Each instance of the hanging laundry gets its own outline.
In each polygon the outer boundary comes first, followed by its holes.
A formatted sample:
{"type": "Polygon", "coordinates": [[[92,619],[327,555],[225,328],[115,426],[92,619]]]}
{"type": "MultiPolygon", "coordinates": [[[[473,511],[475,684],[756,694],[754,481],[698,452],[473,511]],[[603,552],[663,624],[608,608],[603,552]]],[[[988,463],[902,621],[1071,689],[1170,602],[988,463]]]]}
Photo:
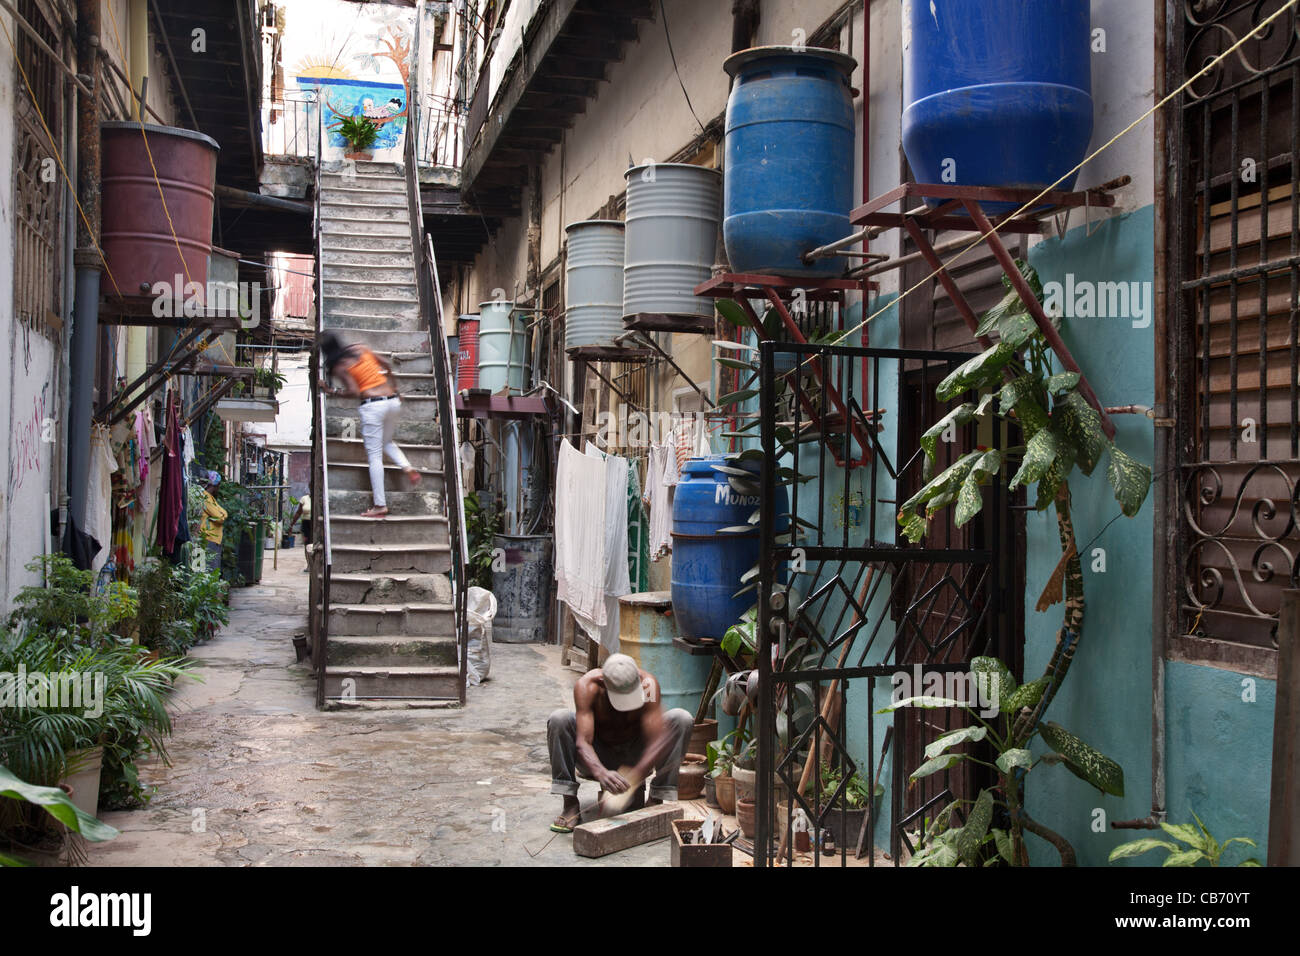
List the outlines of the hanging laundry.
{"type": "Polygon", "coordinates": [[[154,440],[154,429],[152,413],[147,407],[137,411],[134,424],[133,435],[135,442],[135,461],[139,476],[141,513],[147,516],[151,514],[156,499],[160,475],[151,466],[150,458],[155,447],[154,440]]]}
{"type": "Polygon", "coordinates": [[[651,446],[648,460],[646,498],[650,511],[648,535],[648,549],[650,560],[657,562],[671,550],[672,504],[672,489],[676,476],[676,465],[675,450],[670,444],[651,446]],[[673,483],[668,481],[670,471],[673,477],[673,483]]]}
{"type": "Polygon", "coordinates": [[[598,634],[588,626],[587,631],[610,653],[616,653],[619,645],[620,617],[619,597],[631,592],[628,547],[627,502],[629,463],[627,459],[604,453],[588,441],[585,454],[597,460],[603,460],[606,466],[605,533],[606,548],[605,583],[606,622],[598,634]]]}
{"type": "Polygon", "coordinates": [[[587,621],[597,628],[606,624],[605,585],[605,501],[607,482],[607,468],[604,462],[585,456],[565,440],[560,446],[555,493],[555,516],[554,571],[557,584],[557,599],[566,603],[579,621],[587,621]]]}
{"type": "Polygon", "coordinates": [[[110,557],[113,516],[112,507],[113,473],[119,469],[111,448],[109,430],[104,426],[98,425],[93,428],[90,445],[90,471],[87,493],[85,531],[98,545],[98,549],[91,557],[90,568],[98,573],[110,557]]]}
{"type": "Polygon", "coordinates": [[[630,460],[628,471],[627,500],[627,522],[629,574],[632,592],[643,592],[648,590],[649,540],[649,524],[642,501],[642,494],[638,463],[630,460]]]}
{"type": "Polygon", "coordinates": [[[168,397],[159,494],[160,494],[156,542],[164,554],[170,555],[175,551],[178,521],[185,510],[181,452],[179,447],[180,433],[177,409],[178,402],[173,392],[168,397]]]}

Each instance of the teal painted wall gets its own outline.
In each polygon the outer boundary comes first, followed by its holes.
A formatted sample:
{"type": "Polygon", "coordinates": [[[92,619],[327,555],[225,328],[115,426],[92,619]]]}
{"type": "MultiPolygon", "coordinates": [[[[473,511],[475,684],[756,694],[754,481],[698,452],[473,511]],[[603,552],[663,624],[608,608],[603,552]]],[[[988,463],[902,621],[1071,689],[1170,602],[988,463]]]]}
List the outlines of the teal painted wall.
{"type": "Polygon", "coordinates": [[[1167,773],[1167,809],[1170,822],[1192,822],[1193,811],[1220,843],[1231,837],[1249,837],[1258,843],[1257,851],[1237,843],[1224,862],[1234,863],[1249,856],[1266,859],[1273,720],[1277,682],[1220,669],[1172,661],[1166,666],[1167,773]]]}
{"type": "MultiPolygon", "coordinates": [[[[1122,517],[1105,527],[1120,511],[1104,472],[1104,461],[1089,478],[1076,471],[1070,483],[1075,531],[1083,562],[1086,607],[1082,638],[1070,672],[1046,716],[1119,762],[1125,772],[1125,797],[1103,795],[1061,767],[1041,765],[1030,776],[1026,806],[1032,816],[1071,840],[1083,865],[1104,865],[1110,848],[1134,835],[1109,830],[1109,821],[1147,816],[1150,806],[1152,510],[1150,496],[1135,519],[1122,517]]],[[[1072,273],[1076,282],[1154,282],[1154,207],[1149,207],[1104,222],[1089,237],[1084,226],[1031,248],[1029,257],[1044,283],[1065,282],[1072,273]]],[[[1134,328],[1131,318],[1066,318],[1061,334],[1101,400],[1106,405],[1153,404],[1154,327],[1134,328]]],[[[1054,509],[1027,515],[1025,678],[1040,676],[1052,653],[1062,618],[1060,604],[1041,614],[1033,606],[1061,556],[1054,509]]],[[[1140,461],[1151,464],[1154,452],[1152,422],[1143,416],[1116,416],[1118,446],[1140,461]]],[[[1059,860],[1051,846],[1031,837],[1031,860],[1041,866],[1059,860]]]]}

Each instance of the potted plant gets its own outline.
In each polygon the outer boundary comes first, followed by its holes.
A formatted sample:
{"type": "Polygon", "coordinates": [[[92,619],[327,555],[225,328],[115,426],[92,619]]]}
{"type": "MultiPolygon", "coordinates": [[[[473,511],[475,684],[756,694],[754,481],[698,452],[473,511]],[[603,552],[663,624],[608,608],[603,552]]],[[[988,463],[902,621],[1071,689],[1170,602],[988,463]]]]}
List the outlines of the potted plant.
{"type": "Polygon", "coordinates": [[[360,116],[341,118],[336,130],[346,142],[345,158],[353,160],[369,160],[373,158],[373,153],[370,149],[379,138],[379,127],[367,118],[360,116]]]}
{"type": "Polygon", "coordinates": [[[720,741],[707,743],[706,760],[707,772],[714,782],[715,794],[719,807],[727,814],[735,813],[736,793],[735,780],[733,774],[736,762],[738,748],[744,753],[752,744],[752,737],[747,729],[737,729],[728,734],[720,741]]]}

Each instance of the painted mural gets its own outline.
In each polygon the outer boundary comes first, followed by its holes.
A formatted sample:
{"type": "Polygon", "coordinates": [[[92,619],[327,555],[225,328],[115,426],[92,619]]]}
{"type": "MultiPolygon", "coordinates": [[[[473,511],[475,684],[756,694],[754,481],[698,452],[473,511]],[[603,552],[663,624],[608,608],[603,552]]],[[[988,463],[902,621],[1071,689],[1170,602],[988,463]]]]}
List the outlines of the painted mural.
{"type": "Polygon", "coordinates": [[[352,4],[295,4],[289,13],[312,22],[317,28],[299,33],[301,47],[291,52],[295,80],[301,97],[323,111],[326,136],[326,159],[342,156],[345,143],[337,128],[345,117],[366,117],[379,128],[379,137],[372,151],[377,160],[400,160],[403,134],[407,126],[410,85],[410,57],[414,25],[413,10],[378,6],[358,9],[352,4]]]}

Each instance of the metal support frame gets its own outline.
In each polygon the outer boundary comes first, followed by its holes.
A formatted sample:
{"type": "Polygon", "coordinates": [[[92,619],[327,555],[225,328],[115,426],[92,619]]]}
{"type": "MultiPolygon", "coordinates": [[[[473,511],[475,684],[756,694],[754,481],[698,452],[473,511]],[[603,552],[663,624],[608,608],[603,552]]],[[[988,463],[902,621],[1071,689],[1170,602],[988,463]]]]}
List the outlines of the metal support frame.
{"type": "MultiPolygon", "coordinates": [[[[770,339],[750,299],[765,298],[780,318],[792,342],[800,345],[808,343],[785,303],[799,293],[805,301],[833,302],[843,308],[845,292],[860,291],[864,298],[878,288],[876,284],[862,280],[810,277],[796,278],[767,275],[725,273],[701,284],[694,290],[696,295],[731,299],[744,311],[760,342],[770,339]]],[[[861,449],[861,457],[854,458],[849,455],[847,442],[842,450],[831,449],[839,466],[854,469],[871,461],[875,412],[852,408],[844,401],[835,383],[826,375],[820,358],[814,354],[805,360],[816,382],[861,449]]],[[[809,395],[795,383],[795,394],[799,403],[824,436],[829,432],[827,415],[817,408],[809,395]]],[[[862,370],[862,394],[866,395],[869,385],[865,363],[862,370]]],[[[864,325],[861,337],[863,345],[867,345],[868,333],[864,325]]]]}
{"type": "MultiPolygon", "coordinates": [[[[983,241],[1000,265],[1008,281],[1021,298],[1037,326],[1067,371],[1080,373],[1078,391],[1098,413],[1105,434],[1112,439],[1116,436],[1114,423],[1021,273],[999,235],[1000,231],[1024,234],[1044,234],[1048,227],[1042,220],[1059,212],[1092,206],[1111,207],[1116,199],[1105,190],[1122,183],[1122,179],[1094,189],[1077,192],[1052,191],[1041,196],[1043,204],[1018,217],[1014,212],[1040,197],[1036,190],[909,183],[900,185],[858,207],[849,217],[854,225],[903,228],[909,233],[973,334],[978,330],[978,319],[925,234],[925,230],[954,230],[981,234],[973,242],[983,241]],[[911,197],[939,201],[937,206],[926,206],[904,213],[883,211],[911,197]],[[1016,209],[993,222],[982,209],[981,202],[1013,204],[1016,209]]],[[[978,338],[986,349],[994,343],[985,335],[978,338]]]]}

